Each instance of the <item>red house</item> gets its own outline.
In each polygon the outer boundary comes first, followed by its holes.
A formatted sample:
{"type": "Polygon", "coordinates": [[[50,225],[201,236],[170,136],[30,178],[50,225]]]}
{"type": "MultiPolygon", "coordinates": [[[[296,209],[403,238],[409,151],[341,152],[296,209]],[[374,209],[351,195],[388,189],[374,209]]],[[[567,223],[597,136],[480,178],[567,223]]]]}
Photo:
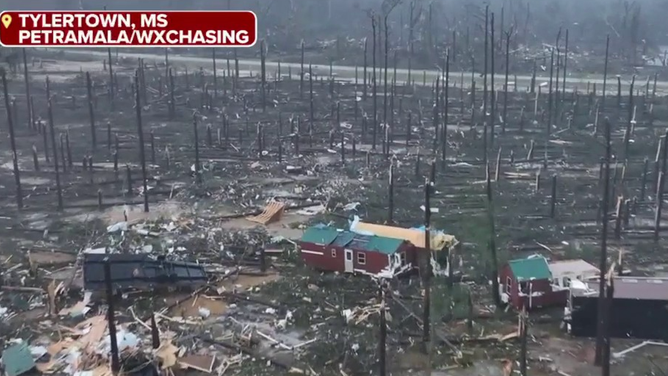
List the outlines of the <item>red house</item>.
{"type": "Polygon", "coordinates": [[[307,228],[300,241],[301,253],[302,258],[307,265],[320,270],[364,274],[386,278],[392,278],[411,270],[415,261],[415,249],[412,244],[404,240],[378,236],[363,235],[348,231],[321,225],[307,228]]]}
{"type": "Polygon", "coordinates": [[[599,270],[582,260],[568,260],[549,263],[543,256],[509,261],[499,272],[501,299],[519,310],[523,307],[530,309],[551,306],[565,306],[567,302],[570,284],[571,280],[576,279],[584,281],[597,275],[599,270]]]}
{"type": "Polygon", "coordinates": [[[555,295],[552,288],[552,277],[547,260],[543,257],[534,257],[532,258],[513,260],[504,265],[499,273],[501,294],[502,300],[510,304],[519,310],[523,307],[530,309],[558,304],[566,299],[567,295],[567,291],[559,292],[555,295]]]}

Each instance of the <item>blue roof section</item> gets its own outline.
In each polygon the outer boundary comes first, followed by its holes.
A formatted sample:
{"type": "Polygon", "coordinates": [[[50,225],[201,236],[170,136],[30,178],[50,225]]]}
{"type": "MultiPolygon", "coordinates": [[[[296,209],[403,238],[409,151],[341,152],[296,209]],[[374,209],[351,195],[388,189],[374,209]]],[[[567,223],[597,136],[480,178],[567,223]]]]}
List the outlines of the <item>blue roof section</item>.
{"type": "Polygon", "coordinates": [[[372,236],[366,246],[367,250],[381,253],[386,254],[392,254],[396,252],[404,242],[403,240],[384,237],[376,236],[372,236]]]}
{"type": "Polygon", "coordinates": [[[404,242],[403,240],[373,235],[364,235],[344,230],[340,230],[330,227],[319,225],[310,227],[306,230],[301,239],[302,242],[321,244],[380,253],[388,255],[397,252],[404,242]]]}
{"type": "Polygon", "coordinates": [[[329,245],[338,237],[339,233],[336,229],[328,227],[318,226],[314,226],[307,229],[302,236],[301,239],[302,242],[329,245]]]}
{"type": "Polygon", "coordinates": [[[552,277],[547,260],[543,257],[534,257],[530,258],[512,260],[508,263],[517,281],[532,280],[551,279],[552,277]]]}
{"type": "Polygon", "coordinates": [[[343,231],[338,234],[337,238],[333,241],[332,245],[334,245],[340,247],[344,247],[351,243],[355,237],[355,234],[351,232],[345,231],[343,231]]]}

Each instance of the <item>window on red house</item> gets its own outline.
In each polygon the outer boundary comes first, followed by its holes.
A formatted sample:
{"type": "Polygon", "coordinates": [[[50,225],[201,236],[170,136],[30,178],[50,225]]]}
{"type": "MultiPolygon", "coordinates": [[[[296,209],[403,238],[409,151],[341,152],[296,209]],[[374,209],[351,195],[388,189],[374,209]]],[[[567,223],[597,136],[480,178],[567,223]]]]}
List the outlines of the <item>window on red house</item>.
{"type": "Polygon", "coordinates": [[[336,249],[332,249],[331,252],[331,256],[332,258],[336,258],[337,256],[337,254],[336,249]]]}
{"type": "Polygon", "coordinates": [[[357,257],[358,264],[363,265],[367,264],[366,263],[366,257],[365,253],[361,252],[358,252],[357,257]]]}

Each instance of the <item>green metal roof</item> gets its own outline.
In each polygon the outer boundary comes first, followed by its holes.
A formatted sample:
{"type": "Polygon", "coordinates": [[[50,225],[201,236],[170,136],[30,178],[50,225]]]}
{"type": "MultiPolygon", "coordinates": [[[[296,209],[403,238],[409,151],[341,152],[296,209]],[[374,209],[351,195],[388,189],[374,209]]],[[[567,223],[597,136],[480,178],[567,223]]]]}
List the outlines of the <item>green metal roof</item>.
{"type": "Polygon", "coordinates": [[[307,229],[302,236],[301,241],[309,243],[329,245],[336,239],[340,232],[330,227],[325,227],[315,226],[307,229]]]}
{"type": "Polygon", "coordinates": [[[29,371],[34,368],[36,364],[29,349],[25,343],[17,344],[2,351],[2,363],[4,366],[7,376],[19,376],[29,371]]]}
{"type": "Polygon", "coordinates": [[[301,242],[328,245],[366,251],[376,252],[388,255],[396,252],[405,240],[372,235],[365,235],[347,231],[338,230],[334,228],[321,225],[317,225],[307,229],[302,236],[301,242]]]}
{"type": "Polygon", "coordinates": [[[332,245],[340,247],[344,247],[351,243],[355,238],[356,234],[351,232],[346,231],[343,231],[339,232],[337,237],[332,243],[332,245]]]}
{"type": "Polygon", "coordinates": [[[404,241],[403,240],[384,237],[377,236],[373,236],[369,241],[364,248],[370,251],[382,253],[387,255],[395,253],[404,241]]]}
{"type": "Polygon", "coordinates": [[[521,259],[509,261],[509,265],[514,276],[517,281],[530,280],[534,279],[538,280],[543,279],[551,279],[552,277],[547,261],[544,257],[532,257],[534,258],[521,259]]]}

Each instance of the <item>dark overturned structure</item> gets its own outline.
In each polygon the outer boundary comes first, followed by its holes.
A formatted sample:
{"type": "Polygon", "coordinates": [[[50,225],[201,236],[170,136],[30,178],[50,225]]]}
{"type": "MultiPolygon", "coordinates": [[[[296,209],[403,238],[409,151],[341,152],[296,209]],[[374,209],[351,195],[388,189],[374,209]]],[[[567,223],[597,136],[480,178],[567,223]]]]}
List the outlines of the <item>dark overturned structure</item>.
{"type": "MultiPolygon", "coordinates": [[[[636,277],[614,277],[614,293],[610,311],[609,325],[610,337],[617,338],[631,338],[668,341],[668,278],[636,277]]],[[[576,337],[595,337],[597,328],[598,294],[598,281],[587,283],[575,283],[571,288],[565,319],[569,332],[576,337]]]]}
{"type": "Polygon", "coordinates": [[[111,283],[115,291],[131,289],[152,288],[162,286],[182,287],[206,283],[208,278],[206,273],[201,265],[191,263],[172,261],[168,261],[162,257],[154,259],[147,255],[135,254],[85,254],[83,270],[84,288],[88,290],[105,290],[105,262],[109,263],[111,283]]]}

